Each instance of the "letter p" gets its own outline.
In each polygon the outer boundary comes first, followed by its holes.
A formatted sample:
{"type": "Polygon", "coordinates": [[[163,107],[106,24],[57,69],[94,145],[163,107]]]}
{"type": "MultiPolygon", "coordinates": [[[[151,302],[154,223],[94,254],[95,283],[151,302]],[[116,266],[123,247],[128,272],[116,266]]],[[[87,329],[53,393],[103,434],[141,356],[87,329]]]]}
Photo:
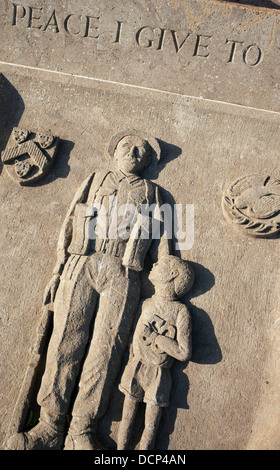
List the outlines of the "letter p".
{"type": "Polygon", "coordinates": [[[14,3],[13,6],[13,20],[12,25],[16,25],[17,23],[17,19],[21,19],[25,17],[26,15],[26,10],[23,6],[19,5],[18,5],[14,3]]]}

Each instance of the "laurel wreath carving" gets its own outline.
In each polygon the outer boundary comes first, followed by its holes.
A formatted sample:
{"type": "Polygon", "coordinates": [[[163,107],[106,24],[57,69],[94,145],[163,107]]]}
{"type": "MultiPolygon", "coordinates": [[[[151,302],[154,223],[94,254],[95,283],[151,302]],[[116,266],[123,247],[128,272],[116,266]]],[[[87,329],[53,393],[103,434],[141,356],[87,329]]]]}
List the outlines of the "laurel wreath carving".
{"type": "Polygon", "coordinates": [[[273,180],[269,177],[263,178],[258,175],[250,175],[238,179],[230,186],[223,196],[222,203],[223,212],[228,222],[240,231],[254,237],[268,237],[280,232],[280,179],[273,180]],[[266,198],[271,207],[271,214],[264,214],[260,217],[255,217],[252,212],[252,208],[249,204],[244,208],[237,207],[237,201],[246,193],[250,195],[251,190],[251,205],[255,202],[261,201],[261,197],[266,198]],[[257,197],[252,200],[252,195],[257,197]]]}

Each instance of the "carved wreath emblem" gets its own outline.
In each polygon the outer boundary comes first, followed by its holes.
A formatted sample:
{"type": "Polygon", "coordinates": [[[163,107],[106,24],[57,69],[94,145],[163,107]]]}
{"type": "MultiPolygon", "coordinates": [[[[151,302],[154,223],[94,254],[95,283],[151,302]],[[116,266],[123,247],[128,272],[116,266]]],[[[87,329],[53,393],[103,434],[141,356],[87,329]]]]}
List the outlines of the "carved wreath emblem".
{"type": "Polygon", "coordinates": [[[244,233],[253,237],[268,237],[280,232],[280,180],[269,177],[264,178],[254,173],[253,175],[245,176],[238,179],[230,186],[224,194],[222,201],[223,212],[226,218],[235,228],[244,233]]]}
{"type": "Polygon", "coordinates": [[[59,138],[54,136],[50,133],[37,133],[18,128],[14,128],[6,149],[2,152],[1,157],[2,161],[10,175],[21,185],[27,185],[40,179],[49,171],[53,163],[59,144],[59,138]]]}

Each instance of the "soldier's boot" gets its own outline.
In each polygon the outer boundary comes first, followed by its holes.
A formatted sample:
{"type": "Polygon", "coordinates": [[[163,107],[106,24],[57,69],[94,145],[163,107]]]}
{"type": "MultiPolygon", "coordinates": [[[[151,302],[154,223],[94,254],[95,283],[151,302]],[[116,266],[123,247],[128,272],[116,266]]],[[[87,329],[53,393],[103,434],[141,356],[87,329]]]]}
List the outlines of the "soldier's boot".
{"type": "Polygon", "coordinates": [[[95,427],[90,424],[88,419],[83,418],[73,417],[69,428],[67,436],[65,440],[64,450],[105,450],[105,448],[98,440],[96,431],[95,427]]]}
{"type": "Polygon", "coordinates": [[[15,434],[8,438],[5,447],[6,450],[59,450],[63,449],[65,424],[65,416],[63,415],[53,417],[42,408],[39,423],[29,431],[15,434]]]}

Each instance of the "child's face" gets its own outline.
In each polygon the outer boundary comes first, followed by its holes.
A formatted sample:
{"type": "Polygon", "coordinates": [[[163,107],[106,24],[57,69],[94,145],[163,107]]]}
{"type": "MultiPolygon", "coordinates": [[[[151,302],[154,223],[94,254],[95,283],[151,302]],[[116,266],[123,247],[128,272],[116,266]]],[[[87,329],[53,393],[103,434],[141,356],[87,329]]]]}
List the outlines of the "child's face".
{"type": "Polygon", "coordinates": [[[152,282],[156,284],[161,283],[165,283],[169,281],[172,278],[171,273],[171,268],[169,260],[166,258],[162,257],[158,262],[154,264],[149,277],[152,282]]]}

